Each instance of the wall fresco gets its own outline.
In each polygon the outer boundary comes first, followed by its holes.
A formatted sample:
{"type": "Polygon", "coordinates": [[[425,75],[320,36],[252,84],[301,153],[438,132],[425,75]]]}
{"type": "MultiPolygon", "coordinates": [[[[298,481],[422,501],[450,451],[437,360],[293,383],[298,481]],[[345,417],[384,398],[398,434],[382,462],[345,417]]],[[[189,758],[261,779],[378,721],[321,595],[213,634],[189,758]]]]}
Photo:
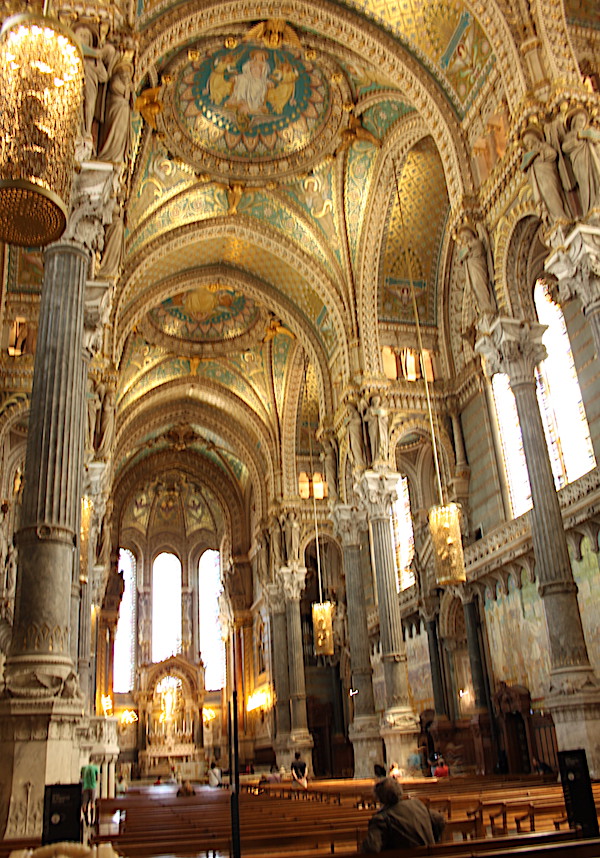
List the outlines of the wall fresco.
{"type": "Polygon", "coordinates": [[[162,332],[170,336],[200,343],[228,340],[240,336],[251,328],[258,319],[259,311],[255,303],[243,294],[235,290],[215,285],[200,285],[193,290],[177,294],[165,300],[148,314],[152,324],[162,332]]]}
{"type": "Polygon", "coordinates": [[[415,711],[419,713],[433,706],[433,692],[427,635],[426,631],[421,629],[420,633],[413,636],[408,635],[405,640],[408,669],[408,677],[412,701],[415,711]]]}
{"type": "Polygon", "coordinates": [[[590,661],[596,672],[600,672],[600,613],[597,608],[600,603],[600,573],[598,559],[598,554],[593,552],[591,541],[587,537],[583,539],[581,547],[582,560],[572,560],[573,574],[578,587],[578,599],[584,633],[590,661]]]}

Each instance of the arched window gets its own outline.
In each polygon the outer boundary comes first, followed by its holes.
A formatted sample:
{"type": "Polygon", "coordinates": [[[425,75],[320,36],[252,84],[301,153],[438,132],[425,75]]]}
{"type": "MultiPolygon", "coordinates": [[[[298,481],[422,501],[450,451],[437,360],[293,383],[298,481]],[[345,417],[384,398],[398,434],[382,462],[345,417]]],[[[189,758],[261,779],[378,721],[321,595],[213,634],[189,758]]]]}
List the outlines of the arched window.
{"type": "Polygon", "coordinates": [[[134,684],[135,670],[136,620],[136,560],[131,551],[122,548],[119,553],[118,571],[123,574],[124,590],[119,610],[119,615],[114,645],[113,691],[117,693],[127,693],[132,690],[134,684]]]}
{"type": "Polygon", "coordinates": [[[223,591],[220,572],[220,557],[218,551],[206,550],[200,559],[198,572],[199,576],[199,615],[200,647],[202,659],[205,667],[205,686],[207,690],[216,690],[222,688],[225,683],[225,651],[219,616],[219,597],[223,591]]]}
{"type": "MultiPolygon", "coordinates": [[[[538,281],[534,290],[534,298],[539,320],[548,327],[542,339],[549,356],[536,368],[536,388],[556,489],[577,479],[595,467],[595,459],[575,367],[563,314],[559,306],[554,303],[547,287],[542,281],[538,281]]],[[[496,374],[493,379],[492,385],[513,514],[519,516],[531,508],[531,494],[515,400],[506,375],[496,374]]]]}
{"type": "Polygon", "coordinates": [[[414,536],[407,476],[401,476],[397,485],[397,499],[392,507],[391,525],[394,549],[398,591],[405,590],[415,584],[415,575],[411,565],[414,555],[414,536]]]}
{"type": "Polygon", "coordinates": [[[198,608],[200,628],[200,650],[205,671],[204,681],[207,691],[214,691],[225,686],[225,646],[221,632],[221,624],[219,618],[219,597],[223,591],[223,586],[221,582],[221,561],[218,551],[206,550],[202,556],[198,565],[198,608]]]}
{"type": "Polygon", "coordinates": [[[181,601],[182,579],[182,569],[180,560],[172,553],[162,553],[156,557],[153,565],[152,584],[152,662],[160,662],[181,651],[182,625],[182,608],[181,601]]]}

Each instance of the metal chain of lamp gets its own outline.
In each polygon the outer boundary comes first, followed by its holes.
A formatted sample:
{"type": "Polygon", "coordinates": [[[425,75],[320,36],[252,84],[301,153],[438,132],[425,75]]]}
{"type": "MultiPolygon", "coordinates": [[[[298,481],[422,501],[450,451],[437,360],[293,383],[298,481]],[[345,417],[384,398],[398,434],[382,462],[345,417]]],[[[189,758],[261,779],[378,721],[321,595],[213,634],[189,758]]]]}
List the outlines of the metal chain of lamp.
{"type": "Polygon", "coordinates": [[[76,137],[79,129],[83,87],[83,61],[80,48],[73,34],[55,19],[46,17],[46,6],[42,15],[20,14],[7,18],[0,31],[0,241],[23,246],[42,246],[58,239],[65,230],[73,174],[76,137]]]}
{"type": "Polygon", "coordinates": [[[424,380],[429,423],[439,500],[438,504],[430,508],[428,520],[434,551],[437,585],[444,586],[466,582],[466,577],[460,522],[461,510],[459,505],[453,502],[445,503],[442,485],[438,451],[429,385],[425,364],[419,315],[410,257],[408,251],[406,234],[404,223],[397,163],[393,164],[403,243],[403,251],[406,261],[416,328],[422,375],[424,380]]]}
{"type": "MultiPolygon", "coordinates": [[[[317,511],[316,502],[316,494],[313,483],[312,497],[314,521],[318,587],[319,591],[319,602],[312,605],[312,614],[314,647],[316,655],[330,656],[334,655],[333,620],[334,605],[330,600],[323,601],[321,560],[317,511]]],[[[311,430],[309,425],[309,446],[311,472],[314,476],[312,437],[311,430]]],[[[306,365],[305,368],[305,390],[307,390],[306,377],[306,365]]]]}

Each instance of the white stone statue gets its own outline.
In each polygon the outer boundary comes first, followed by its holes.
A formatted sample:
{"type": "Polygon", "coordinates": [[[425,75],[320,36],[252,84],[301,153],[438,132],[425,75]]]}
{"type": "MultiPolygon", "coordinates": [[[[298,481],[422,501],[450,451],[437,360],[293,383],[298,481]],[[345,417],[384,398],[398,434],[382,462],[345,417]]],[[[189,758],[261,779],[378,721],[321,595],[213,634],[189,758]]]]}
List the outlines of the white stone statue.
{"type": "Polygon", "coordinates": [[[521,163],[521,170],[527,174],[536,201],[543,204],[551,221],[567,221],[571,220],[559,175],[557,165],[558,152],[544,140],[541,130],[528,128],[523,135],[522,141],[526,150],[521,163]]]}
{"type": "Polygon", "coordinates": [[[300,526],[297,519],[297,515],[294,511],[290,511],[285,519],[284,526],[287,566],[291,565],[295,562],[299,562],[300,550],[300,526]]]}
{"type": "Polygon", "coordinates": [[[98,442],[96,448],[96,457],[99,459],[107,458],[111,453],[115,426],[115,392],[112,387],[107,387],[102,400],[98,437],[98,442]]]}
{"type": "Polygon", "coordinates": [[[462,225],[458,232],[458,239],[461,246],[459,253],[459,260],[464,269],[466,286],[474,296],[479,312],[486,314],[494,314],[497,308],[490,282],[490,272],[488,256],[488,249],[482,237],[478,235],[473,227],[469,225],[462,225]]]}
{"type": "Polygon", "coordinates": [[[88,390],[86,399],[88,422],[87,442],[86,445],[87,451],[95,451],[95,443],[98,426],[98,417],[101,405],[101,399],[99,391],[92,379],[88,378],[88,390]]]}
{"type": "Polygon", "coordinates": [[[84,96],[82,134],[85,143],[89,145],[88,155],[92,155],[93,147],[92,131],[98,97],[99,85],[108,82],[108,67],[116,48],[109,44],[105,46],[103,50],[96,49],[93,45],[94,39],[92,31],[85,25],[79,25],[74,31],[80,43],[84,59],[84,96]]]}
{"type": "Polygon", "coordinates": [[[328,498],[334,501],[338,499],[337,474],[337,447],[335,441],[331,439],[326,439],[322,440],[323,451],[320,458],[323,462],[328,491],[328,498]]]}
{"type": "Polygon", "coordinates": [[[9,599],[14,595],[16,586],[17,562],[17,550],[13,542],[9,543],[6,555],[5,566],[6,595],[9,599]]]}
{"type": "Polygon", "coordinates": [[[115,278],[119,276],[124,255],[125,245],[125,229],[124,214],[122,209],[116,209],[113,214],[111,223],[106,226],[105,231],[104,246],[100,264],[96,271],[96,279],[115,278]]]}
{"type": "Polygon", "coordinates": [[[99,160],[120,163],[124,161],[128,152],[130,139],[131,109],[133,67],[130,62],[120,61],[115,67],[109,82],[103,126],[102,145],[98,154],[99,160]]]}
{"type": "Polygon", "coordinates": [[[381,462],[387,462],[389,451],[388,418],[388,409],[384,406],[381,396],[376,394],[371,399],[370,405],[366,412],[366,417],[371,453],[371,457],[372,463],[381,462]]]}
{"type": "Polygon", "coordinates": [[[563,142],[562,146],[563,152],[569,156],[574,174],[578,184],[582,213],[584,217],[594,208],[600,207],[600,130],[589,126],[587,112],[582,108],[574,112],[570,122],[570,129],[563,142]]]}
{"type": "Polygon", "coordinates": [[[350,403],[348,407],[347,429],[348,435],[348,444],[353,463],[355,469],[364,470],[366,466],[365,454],[363,436],[363,422],[362,417],[358,409],[354,404],[350,403]]]}

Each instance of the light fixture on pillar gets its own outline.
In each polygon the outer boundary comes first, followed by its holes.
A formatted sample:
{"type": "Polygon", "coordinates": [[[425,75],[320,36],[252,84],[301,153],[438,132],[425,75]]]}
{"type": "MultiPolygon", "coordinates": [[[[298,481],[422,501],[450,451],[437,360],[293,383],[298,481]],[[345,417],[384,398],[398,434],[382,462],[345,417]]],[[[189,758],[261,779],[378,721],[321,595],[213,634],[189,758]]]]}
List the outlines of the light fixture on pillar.
{"type": "Polygon", "coordinates": [[[460,526],[460,506],[455,503],[444,503],[440,466],[429,385],[428,374],[425,370],[424,352],[410,256],[408,252],[403,218],[398,171],[394,162],[394,174],[403,240],[403,249],[406,260],[421,364],[421,374],[424,381],[433,454],[439,498],[439,504],[433,506],[429,511],[429,525],[434,551],[436,574],[436,583],[441,586],[465,582],[466,576],[460,526]]]}
{"type": "MultiPolygon", "coordinates": [[[[312,435],[310,425],[308,428],[311,471],[312,475],[311,495],[312,493],[315,534],[315,542],[317,565],[317,573],[319,593],[319,602],[312,605],[312,612],[314,647],[316,655],[330,656],[334,655],[333,626],[333,619],[334,605],[330,600],[323,601],[321,560],[316,500],[327,496],[326,484],[321,473],[314,471],[313,461],[312,435]]],[[[306,366],[305,369],[305,390],[307,390],[306,379],[306,366]]]]}
{"type": "Polygon", "coordinates": [[[56,20],[45,16],[46,6],[43,15],[19,14],[6,19],[0,31],[0,241],[23,246],[41,246],[57,240],[65,230],[74,164],[75,142],[79,127],[83,79],[83,63],[80,48],[71,32],[56,20]]]}

